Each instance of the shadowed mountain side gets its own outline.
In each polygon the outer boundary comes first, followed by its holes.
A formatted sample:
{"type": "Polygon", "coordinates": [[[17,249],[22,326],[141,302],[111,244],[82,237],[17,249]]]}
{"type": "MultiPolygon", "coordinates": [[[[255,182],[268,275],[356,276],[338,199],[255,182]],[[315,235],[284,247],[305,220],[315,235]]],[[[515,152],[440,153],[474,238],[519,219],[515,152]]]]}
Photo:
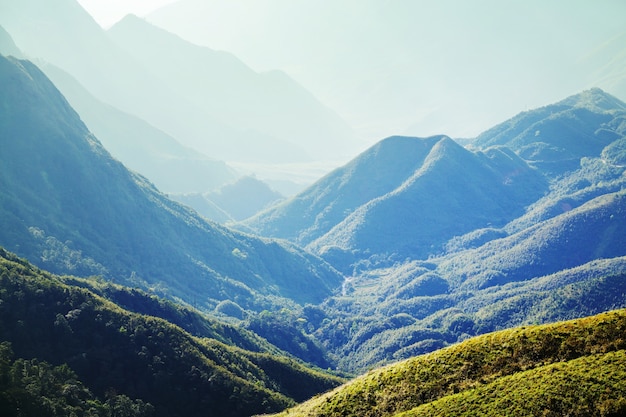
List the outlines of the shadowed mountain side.
{"type": "Polygon", "coordinates": [[[342,277],[327,264],[314,256],[288,244],[252,237],[209,223],[190,210],[169,200],[144,178],[131,173],[120,163],[113,159],[90,132],[51,82],[31,62],[0,58],[0,101],[6,110],[0,115],[0,134],[1,146],[0,183],[3,191],[0,197],[0,244],[38,264],[60,273],[95,274],[153,289],[211,309],[222,299],[236,299],[242,308],[261,309],[269,307],[262,295],[278,295],[302,302],[319,302],[341,283],[342,277]]]}
{"type": "Polygon", "coordinates": [[[277,71],[262,73],[255,72],[234,56],[228,53],[194,45],[133,15],[129,15],[107,31],[113,40],[178,93],[223,122],[247,130],[258,131],[306,150],[307,154],[315,158],[327,158],[330,147],[335,155],[350,155],[355,146],[353,133],[345,122],[284,73],[277,71]]]}
{"type": "Polygon", "coordinates": [[[389,193],[398,187],[418,169],[435,144],[440,140],[441,136],[426,138],[417,138],[394,136],[383,140],[368,149],[346,165],[335,170],[318,181],[304,191],[280,204],[265,211],[244,222],[246,226],[265,236],[286,238],[304,245],[323,235],[359,207],[371,200],[389,193]]]}
{"type": "Polygon", "coordinates": [[[407,257],[414,259],[423,259],[442,252],[444,244],[452,237],[480,228],[491,226],[502,226],[524,212],[524,208],[539,198],[548,187],[544,177],[529,167],[518,156],[504,148],[492,148],[484,152],[474,153],[468,151],[450,139],[442,138],[432,149],[420,167],[397,189],[362,206],[325,235],[312,243],[308,247],[344,269],[355,261],[377,255],[403,260],[407,257]]]}
{"type": "Polygon", "coordinates": [[[211,158],[182,145],[170,136],[140,119],[104,103],[94,97],[86,90],[68,73],[52,65],[45,65],[41,68],[61,91],[89,128],[98,138],[112,155],[131,169],[145,176],[164,192],[173,193],[204,192],[218,187],[237,178],[235,170],[224,163],[211,158]]]}
{"type": "Polygon", "coordinates": [[[513,150],[530,163],[549,173],[559,174],[577,169],[581,158],[586,157],[598,157],[605,146],[624,135],[617,130],[620,123],[616,123],[616,119],[623,120],[626,115],[626,104],[597,88],[595,88],[567,98],[557,103],[537,109],[524,112],[488,130],[477,137],[471,147],[482,148],[495,145],[505,145],[513,150]]]}

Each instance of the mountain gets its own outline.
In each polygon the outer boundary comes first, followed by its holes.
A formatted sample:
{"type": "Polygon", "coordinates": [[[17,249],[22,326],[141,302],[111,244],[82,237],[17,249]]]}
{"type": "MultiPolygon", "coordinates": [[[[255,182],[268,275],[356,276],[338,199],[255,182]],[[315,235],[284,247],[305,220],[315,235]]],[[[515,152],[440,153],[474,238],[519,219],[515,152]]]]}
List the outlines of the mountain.
{"type": "MultiPolygon", "coordinates": [[[[104,103],[93,96],[72,76],[56,66],[43,63],[42,68],[47,75],[63,93],[90,128],[113,154],[118,159],[130,168],[145,175],[161,189],[167,192],[201,192],[213,189],[236,178],[236,172],[224,163],[207,157],[192,149],[182,146],[173,138],[138,118],[104,103]]],[[[17,48],[7,31],[0,31],[0,54],[22,57],[22,53],[17,48]]]]}
{"type": "Polygon", "coordinates": [[[175,91],[226,124],[252,131],[258,131],[304,150],[307,155],[316,159],[327,158],[328,149],[331,145],[335,154],[347,154],[354,145],[350,143],[353,134],[347,124],[283,72],[275,71],[260,73],[255,72],[234,56],[228,53],[194,45],[133,15],[129,15],[106,31],[114,41],[175,91]]]}
{"type": "Polygon", "coordinates": [[[12,38],[6,30],[0,26],[0,52],[1,54],[14,56],[19,58],[23,57],[21,52],[14,42],[12,38]]]}
{"type": "Polygon", "coordinates": [[[304,331],[325,347],[339,369],[356,372],[445,347],[475,335],[504,328],[574,318],[624,307],[626,228],[624,221],[625,121],[622,102],[594,88],[560,102],[562,111],[531,110],[501,124],[501,142],[478,144],[478,138],[467,150],[445,136],[426,138],[393,137],[384,140],[324,178],[300,194],[244,222],[244,226],[305,244],[347,275],[341,292],[326,299],[308,322],[304,331]],[[541,166],[516,154],[514,137],[538,124],[545,126],[552,124],[564,148],[571,145],[573,158],[541,166]]]}
{"type": "Polygon", "coordinates": [[[0,166],[0,231],[0,245],[54,272],[82,275],[96,274],[156,291],[211,310],[221,301],[231,300],[244,309],[260,310],[271,308],[277,303],[290,303],[285,297],[301,303],[321,301],[342,283],[342,278],[333,268],[316,257],[292,245],[242,234],[206,221],[194,212],[168,199],[143,177],[132,173],[111,157],[45,75],[29,61],[0,58],[0,98],[4,111],[0,120],[1,161],[0,166]]]}
{"type": "MultiPolygon", "coordinates": [[[[268,162],[274,163],[300,161],[305,157],[301,148],[265,133],[232,125],[216,116],[177,91],[183,80],[171,85],[159,76],[157,67],[146,67],[136,58],[118,45],[80,6],[75,0],[27,0],[18,2],[0,1],[0,23],[10,34],[26,55],[51,63],[69,73],[95,97],[127,113],[137,116],[186,145],[210,157],[222,160],[268,162]]],[[[282,76],[270,75],[267,87],[281,85],[296,89],[306,101],[302,106],[310,111],[312,98],[282,76]]],[[[320,109],[316,114],[329,115],[328,109],[320,109]]],[[[173,60],[166,68],[178,65],[179,61],[173,60]]],[[[330,117],[326,121],[336,124],[338,119],[330,117]]],[[[193,62],[189,62],[181,67],[194,67],[193,62]]],[[[293,109],[301,105],[292,103],[293,109]]]]}
{"type": "Polygon", "coordinates": [[[132,300],[145,308],[155,304],[161,305],[161,312],[176,312],[180,316],[196,314],[153,297],[138,297],[138,290],[117,288],[112,293],[109,286],[73,278],[62,279],[39,269],[0,248],[0,323],[0,371],[2,387],[0,405],[4,415],[53,415],[68,415],[58,410],[69,408],[75,415],[79,410],[90,415],[106,416],[106,409],[113,409],[114,415],[189,416],[206,415],[207,409],[224,416],[246,416],[257,413],[277,411],[340,384],[339,378],[309,369],[292,359],[262,351],[245,350],[223,342],[237,335],[254,339],[241,329],[204,319],[204,338],[194,336],[163,318],[131,312],[93,292],[88,288],[96,287],[128,302],[132,300]],[[15,414],[14,403],[23,414],[15,414]]]}
{"type": "Polygon", "coordinates": [[[341,369],[365,369],[373,364],[380,364],[435,350],[473,335],[514,326],[568,319],[624,307],[626,252],[624,212],[626,179],[623,166],[610,165],[600,158],[586,158],[578,170],[554,181],[549,192],[527,208],[526,213],[500,228],[478,229],[450,240],[446,245],[446,252],[438,257],[402,261],[375,270],[362,263],[344,284],[342,294],[331,297],[323,303],[326,321],[312,332],[329,350],[341,369]]]}
{"type": "Polygon", "coordinates": [[[172,198],[195,209],[199,213],[212,220],[222,223],[229,221],[243,220],[255,214],[275,202],[284,198],[281,194],[273,190],[264,182],[250,176],[243,176],[235,181],[225,184],[217,189],[203,194],[183,194],[171,195],[172,198]]]}
{"type": "Polygon", "coordinates": [[[522,213],[525,206],[535,201],[548,188],[545,179],[509,150],[493,148],[479,153],[469,152],[449,138],[440,136],[422,139],[402,137],[388,138],[366,151],[350,163],[328,175],[303,192],[282,204],[259,214],[244,224],[261,234],[292,239],[327,257],[346,272],[354,262],[372,257],[423,258],[442,252],[442,245],[454,236],[487,226],[502,226],[522,213]]]}
{"type": "Polygon", "coordinates": [[[395,134],[426,136],[444,133],[452,137],[471,137],[526,108],[535,108],[595,85],[620,97],[626,97],[623,15],[626,11],[622,3],[609,2],[593,7],[567,7],[566,2],[536,3],[540,13],[524,4],[504,4],[496,0],[484,0],[479,4],[460,4],[454,0],[398,0],[390,3],[377,0],[314,1],[306,0],[232,0],[227,3],[216,0],[181,0],[168,4],[147,16],[148,20],[197,44],[231,52],[256,69],[282,68],[336,111],[356,129],[373,141],[395,134]]]}
{"type": "Polygon", "coordinates": [[[479,154],[473,154],[450,139],[444,138],[433,147],[420,168],[397,189],[360,207],[329,232],[309,245],[313,251],[334,258],[347,256],[344,265],[360,259],[366,259],[372,254],[399,259],[411,258],[422,259],[442,252],[445,243],[453,237],[481,228],[491,226],[499,227],[523,213],[525,206],[536,200],[547,187],[546,180],[507,149],[491,149],[479,154]]]}
{"type": "Polygon", "coordinates": [[[422,140],[404,137],[390,137],[376,144],[345,165],[328,174],[294,197],[248,220],[244,224],[262,235],[274,236],[292,240],[300,244],[305,245],[326,233],[355,209],[373,199],[386,194],[398,187],[417,169],[429,150],[439,138],[430,138],[422,140]]]}
{"type": "Polygon", "coordinates": [[[457,345],[370,372],[334,390],[278,415],[283,416],[384,416],[555,415],[622,415],[626,412],[624,376],[626,361],[625,345],[622,337],[626,318],[625,310],[617,310],[587,318],[541,326],[522,327],[473,338],[457,345]]]}
{"type": "Polygon", "coordinates": [[[70,74],[48,63],[41,68],[70,103],[84,121],[112,155],[129,168],[144,175],[162,191],[172,193],[206,192],[234,180],[237,176],[236,171],[223,162],[208,157],[188,147],[183,146],[174,138],[135,116],[121,111],[97,99],[86,90],[70,74]]]}
{"type": "Polygon", "coordinates": [[[557,103],[533,110],[524,112],[488,130],[477,137],[472,143],[472,147],[483,148],[495,145],[505,145],[530,163],[545,171],[554,174],[561,174],[566,170],[574,170],[578,168],[582,157],[598,157],[605,147],[624,135],[618,131],[626,116],[626,104],[597,87],[567,98],[557,103]]]}

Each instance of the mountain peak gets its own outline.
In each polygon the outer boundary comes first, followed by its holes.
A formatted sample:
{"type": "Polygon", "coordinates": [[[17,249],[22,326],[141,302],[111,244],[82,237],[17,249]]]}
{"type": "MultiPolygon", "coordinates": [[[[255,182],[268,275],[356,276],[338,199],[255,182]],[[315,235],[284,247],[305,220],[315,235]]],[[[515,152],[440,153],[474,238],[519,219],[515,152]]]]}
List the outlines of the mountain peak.
{"type": "Polygon", "coordinates": [[[122,164],[111,157],[82,122],[77,114],[54,86],[35,65],[28,61],[0,57],[0,108],[5,109],[0,118],[0,185],[2,193],[0,208],[0,244],[56,272],[84,275],[97,274],[123,281],[129,279],[135,285],[146,286],[155,283],[172,283],[172,294],[183,299],[202,299],[210,309],[227,297],[246,297],[246,308],[253,308],[258,291],[281,295],[282,288],[291,287],[284,295],[302,299],[302,303],[320,301],[341,283],[342,276],[319,259],[289,244],[271,243],[226,229],[205,221],[194,212],[168,199],[142,177],[127,170],[122,164]],[[72,253],[80,259],[67,260],[68,253],[72,253]]]}
{"type": "Polygon", "coordinates": [[[14,56],[19,58],[22,55],[21,52],[8,32],[0,25],[0,54],[14,56]]]}
{"type": "Polygon", "coordinates": [[[559,105],[564,105],[577,108],[586,108],[590,110],[599,111],[626,110],[626,103],[625,103],[608,93],[599,88],[595,87],[571,96],[556,104],[559,105]]]}

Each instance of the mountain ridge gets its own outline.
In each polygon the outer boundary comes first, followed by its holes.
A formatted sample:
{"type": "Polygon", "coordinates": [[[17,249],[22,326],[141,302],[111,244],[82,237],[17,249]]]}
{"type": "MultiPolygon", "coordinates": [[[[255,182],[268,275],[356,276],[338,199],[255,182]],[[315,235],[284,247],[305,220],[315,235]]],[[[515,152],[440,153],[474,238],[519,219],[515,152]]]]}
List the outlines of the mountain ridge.
{"type": "Polygon", "coordinates": [[[0,58],[0,76],[7,81],[0,91],[0,100],[11,109],[0,118],[0,138],[3,144],[1,179],[3,189],[1,209],[3,228],[1,244],[57,272],[105,275],[110,278],[154,289],[160,288],[189,302],[195,297],[201,297],[198,301],[210,309],[223,299],[241,297],[242,307],[262,309],[272,304],[269,299],[257,298],[252,294],[281,295],[305,301],[319,300],[341,283],[341,276],[327,264],[292,245],[245,235],[203,220],[195,212],[169,200],[144,178],[129,172],[105,150],[58,91],[39,69],[30,62],[0,58]],[[34,163],[37,170],[24,171],[22,167],[34,163]]]}
{"type": "Polygon", "coordinates": [[[236,57],[224,51],[216,51],[193,44],[134,15],[128,15],[109,29],[106,34],[162,79],[167,82],[180,94],[206,110],[210,114],[228,124],[252,131],[256,130],[282,141],[282,152],[292,151],[293,157],[304,159],[326,157],[325,149],[332,145],[336,152],[346,152],[350,147],[345,145],[353,135],[348,126],[307,91],[284,73],[276,70],[263,73],[255,72],[236,57]],[[187,65],[178,65],[184,61],[187,65]]]}

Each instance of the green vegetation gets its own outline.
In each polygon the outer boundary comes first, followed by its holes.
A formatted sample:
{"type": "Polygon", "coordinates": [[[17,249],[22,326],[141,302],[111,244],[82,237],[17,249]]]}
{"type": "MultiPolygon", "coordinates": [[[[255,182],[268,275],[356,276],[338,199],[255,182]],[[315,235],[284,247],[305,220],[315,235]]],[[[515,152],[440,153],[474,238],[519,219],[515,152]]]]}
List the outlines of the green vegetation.
{"type": "Polygon", "coordinates": [[[394,416],[410,410],[409,416],[434,415],[459,415],[561,415],[566,410],[574,415],[620,415],[626,408],[626,310],[617,310],[591,317],[553,324],[517,328],[479,336],[453,346],[370,372],[332,391],[282,413],[278,416],[344,416],[377,417],[394,416]],[[581,387],[589,388],[587,392],[581,393],[581,387]]]}
{"type": "Polygon", "coordinates": [[[601,355],[594,355],[538,368],[499,379],[495,382],[437,400],[405,413],[400,413],[396,417],[451,416],[500,416],[504,415],[527,416],[578,416],[582,417],[599,416],[623,416],[626,412],[626,352],[622,350],[601,355]]]}
{"type": "Polygon", "coordinates": [[[251,311],[276,310],[297,303],[319,303],[341,284],[342,276],[320,259],[293,245],[242,234],[207,221],[192,210],[170,200],[145,178],[132,172],[109,154],[47,77],[32,62],[0,57],[0,157],[0,245],[54,273],[82,276],[97,275],[122,284],[138,287],[212,311],[223,300],[235,301],[242,309],[251,311]]]}
{"type": "MultiPolygon", "coordinates": [[[[262,412],[276,411],[338,385],[341,379],[307,368],[297,361],[263,352],[253,352],[230,346],[214,339],[194,337],[177,326],[160,318],[130,312],[84,288],[68,284],[76,280],[69,278],[61,279],[38,269],[0,248],[0,340],[10,342],[15,355],[38,366],[45,361],[52,367],[68,366],[94,398],[104,404],[110,399],[110,393],[127,397],[132,404],[145,404],[153,409],[153,416],[205,415],[207,408],[222,416],[245,416],[262,412]]],[[[220,338],[231,341],[232,335],[227,332],[220,338]]],[[[132,292],[116,288],[119,293],[132,292]]],[[[162,310],[167,312],[167,302],[162,310]]]]}
{"type": "Polygon", "coordinates": [[[106,401],[101,401],[78,380],[76,374],[66,365],[53,367],[49,363],[40,361],[36,359],[13,359],[9,342],[1,342],[0,347],[0,414],[6,417],[38,417],[43,415],[53,417],[77,416],[102,417],[137,417],[153,415],[154,409],[150,404],[146,404],[139,400],[133,401],[123,395],[118,395],[111,391],[106,396],[106,401]]]}

